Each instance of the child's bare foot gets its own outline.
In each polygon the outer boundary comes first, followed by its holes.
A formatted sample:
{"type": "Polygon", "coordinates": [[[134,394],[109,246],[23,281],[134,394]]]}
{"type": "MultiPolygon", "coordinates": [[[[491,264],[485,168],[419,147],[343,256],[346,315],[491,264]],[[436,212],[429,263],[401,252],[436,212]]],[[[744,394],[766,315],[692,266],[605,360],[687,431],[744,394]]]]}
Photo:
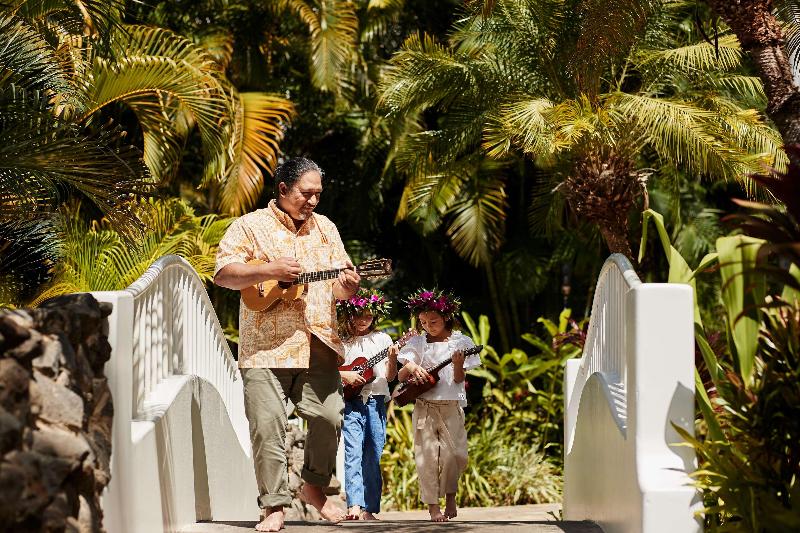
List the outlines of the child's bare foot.
{"type": "Polygon", "coordinates": [[[429,511],[431,518],[431,522],[446,522],[449,518],[442,513],[438,504],[429,504],[429,511]]]}
{"type": "Polygon", "coordinates": [[[380,520],[374,515],[368,511],[362,511],[360,515],[361,519],[365,521],[375,521],[380,520]]]}
{"type": "Polygon", "coordinates": [[[452,493],[450,494],[446,494],[446,505],[444,515],[449,519],[455,518],[457,515],[456,493],[452,493]]]}
{"type": "Polygon", "coordinates": [[[346,515],[345,520],[358,520],[362,513],[361,506],[355,505],[349,508],[346,515]]]}
{"type": "Polygon", "coordinates": [[[305,482],[300,491],[300,499],[305,502],[313,506],[320,514],[323,519],[335,523],[340,522],[345,519],[345,511],[339,508],[329,499],[324,494],[322,487],[305,482]]]}
{"type": "Polygon", "coordinates": [[[262,520],[255,527],[256,531],[263,532],[277,532],[284,528],[284,511],[283,507],[276,507],[265,509],[262,520]]]}

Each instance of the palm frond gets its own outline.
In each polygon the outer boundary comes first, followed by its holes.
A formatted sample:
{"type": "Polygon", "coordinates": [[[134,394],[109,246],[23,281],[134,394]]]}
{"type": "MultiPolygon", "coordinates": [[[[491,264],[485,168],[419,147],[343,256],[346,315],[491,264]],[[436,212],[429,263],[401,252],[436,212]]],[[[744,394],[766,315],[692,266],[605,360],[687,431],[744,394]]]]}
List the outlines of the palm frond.
{"type": "Polygon", "coordinates": [[[318,88],[324,91],[337,92],[341,75],[345,68],[352,60],[358,33],[358,21],[355,4],[349,0],[280,0],[283,5],[296,13],[308,27],[311,35],[311,51],[310,60],[312,83],[318,88]]]}
{"type": "Polygon", "coordinates": [[[204,182],[214,179],[221,180],[230,171],[231,159],[228,152],[234,130],[233,119],[233,103],[228,92],[228,84],[219,66],[207,52],[187,39],[164,29],[142,26],[130,26],[124,34],[118,34],[119,45],[127,51],[125,57],[110,59],[95,55],[92,59],[92,71],[84,81],[83,91],[92,105],[82,114],[82,120],[88,120],[94,112],[114,102],[121,102],[129,106],[134,113],[142,112],[142,125],[147,147],[152,151],[145,156],[150,165],[154,165],[161,153],[174,155],[174,149],[185,134],[181,125],[176,130],[174,109],[187,111],[196,124],[202,141],[205,160],[204,182]],[[161,103],[162,113],[153,107],[156,101],[161,103]]]}
{"type": "Polygon", "coordinates": [[[428,35],[421,36],[416,34],[406,39],[402,49],[394,57],[381,82],[379,107],[387,110],[390,115],[402,115],[408,111],[427,108],[441,104],[446,107],[455,97],[462,96],[480,85],[470,63],[428,35]]]}
{"type": "Polygon", "coordinates": [[[149,215],[149,232],[133,246],[123,241],[117,233],[112,230],[106,220],[88,227],[76,211],[65,217],[59,234],[63,244],[62,259],[57,268],[55,278],[34,300],[34,305],[48,298],[71,292],[107,290],[121,290],[134,282],[158,258],[167,254],[178,254],[185,258],[195,269],[203,280],[209,280],[213,273],[214,259],[219,241],[233,219],[222,219],[214,215],[199,217],[181,200],[173,199],[166,201],[149,200],[138,205],[138,209],[144,210],[149,215]]]}
{"type": "Polygon", "coordinates": [[[239,93],[238,97],[240,108],[240,117],[237,122],[235,142],[231,148],[234,155],[234,162],[231,173],[226,178],[221,186],[221,211],[231,215],[241,215],[251,210],[255,205],[264,187],[265,173],[271,175],[276,166],[279,153],[279,142],[283,139],[284,132],[295,112],[293,103],[283,98],[262,93],[239,93]]]}
{"type": "Polygon", "coordinates": [[[59,257],[60,245],[54,234],[52,220],[45,219],[29,222],[0,223],[0,306],[10,305],[17,306],[23,305],[42,283],[48,280],[50,269],[59,257]]]}
{"type": "MultiPolygon", "coordinates": [[[[660,3],[656,0],[583,0],[578,2],[575,15],[578,21],[577,38],[574,42],[574,49],[572,69],[575,69],[579,92],[595,95],[599,93],[599,82],[605,68],[615,59],[628,56],[636,41],[644,36],[648,20],[660,3]]],[[[573,45],[567,40],[565,45],[569,50],[573,45]]]]}
{"type": "Polygon", "coordinates": [[[126,206],[129,199],[150,194],[152,190],[148,172],[137,150],[129,146],[118,146],[121,135],[119,130],[106,127],[95,130],[83,130],[67,119],[55,117],[42,94],[15,89],[13,86],[0,93],[0,221],[29,220],[53,211],[70,190],[92,202],[122,231],[132,232],[142,225],[126,206]]]}
{"type": "Polygon", "coordinates": [[[689,103],[635,94],[616,93],[608,96],[608,103],[612,114],[619,123],[620,131],[635,131],[644,137],[646,143],[651,144],[662,159],[678,166],[703,174],[716,176],[724,179],[741,178],[748,168],[743,164],[748,155],[736,147],[714,135],[713,122],[715,118],[713,112],[700,108],[689,103]]]}
{"type": "MultiPolygon", "coordinates": [[[[447,231],[455,252],[475,266],[485,264],[492,260],[494,254],[499,248],[505,232],[505,220],[507,205],[504,181],[495,175],[485,173],[489,169],[485,169],[468,181],[464,189],[462,199],[453,205],[448,214],[453,217],[448,226],[447,231]]],[[[497,167],[496,163],[491,165],[497,167]]]]}
{"type": "Polygon", "coordinates": [[[31,27],[20,19],[0,16],[0,80],[4,85],[12,83],[21,88],[46,91],[56,95],[68,95],[75,96],[75,92],[70,85],[69,80],[62,70],[53,48],[31,27]]]}
{"type": "Polygon", "coordinates": [[[49,26],[58,28],[58,33],[90,37],[103,46],[108,44],[113,34],[122,28],[122,20],[125,8],[125,0],[1,0],[0,8],[41,27],[49,26]]]}
{"type": "Polygon", "coordinates": [[[726,71],[734,69],[740,66],[742,52],[735,35],[727,34],[719,37],[717,46],[704,42],[673,48],[646,49],[642,48],[636,50],[633,59],[639,68],[646,68],[652,66],[666,67],[692,73],[712,70],[719,71],[726,71]]]}

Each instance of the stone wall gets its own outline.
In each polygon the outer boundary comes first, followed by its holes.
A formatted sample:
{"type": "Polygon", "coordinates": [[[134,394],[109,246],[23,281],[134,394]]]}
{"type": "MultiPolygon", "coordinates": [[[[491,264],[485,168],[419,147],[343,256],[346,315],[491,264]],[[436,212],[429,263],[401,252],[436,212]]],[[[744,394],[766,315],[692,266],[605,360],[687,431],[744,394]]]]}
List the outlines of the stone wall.
{"type": "MultiPolygon", "coordinates": [[[[293,423],[288,425],[287,431],[286,446],[288,469],[288,486],[293,498],[291,507],[286,509],[286,521],[316,521],[320,519],[318,511],[310,505],[306,505],[299,498],[299,492],[303,482],[300,477],[303,467],[306,432],[293,423]]],[[[345,505],[345,495],[341,488],[341,482],[334,476],[325,492],[331,499],[338,500],[337,504],[344,508],[345,505]]]]}
{"type": "Polygon", "coordinates": [[[49,531],[103,532],[100,494],[109,481],[109,467],[113,410],[110,391],[102,370],[112,351],[104,331],[105,318],[111,313],[110,305],[98,303],[90,294],[80,294],[55,298],[32,310],[0,311],[0,531],[28,532],[49,531]]]}

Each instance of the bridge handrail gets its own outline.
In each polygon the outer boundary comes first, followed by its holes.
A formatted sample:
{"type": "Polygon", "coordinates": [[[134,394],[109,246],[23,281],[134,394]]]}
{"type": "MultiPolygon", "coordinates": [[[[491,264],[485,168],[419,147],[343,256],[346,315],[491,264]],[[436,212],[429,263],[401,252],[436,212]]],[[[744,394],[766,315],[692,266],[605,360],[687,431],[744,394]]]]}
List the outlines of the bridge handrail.
{"type": "MultiPolygon", "coordinates": [[[[237,365],[203,283],[192,266],[184,259],[176,255],[166,255],[155,261],[138,279],[124,290],[134,298],[133,370],[133,407],[132,420],[147,419],[151,397],[158,384],[173,375],[195,375],[211,383],[220,394],[232,419],[243,409],[240,393],[231,388],[231,383],[238,379],[237,365]]],[[[249,444],[249,438],[243,435],[239,439],[249,444]]]]}
{"type": "MultiPolygon", "coordinates": [[[[610,405],[616,422],[621,432],[625,433],[627,425],[627,401],[626,392],[628,387],[626,363],[626,333],[627,293],[642,283],[628,259],[623,254],[612,254],[605,262],[599,275],[593,299],[590,325],[577,373],[575,384],[571,389],[576,392],[569,399],[567,407],[569,421],[576,420],[580,399],[580,394],[586,381],[594,374],[600,374],[608,388],[610,405]]],[[[569,450],[573,434],[572,428],[565,428],[565,444],[569,450]]]]}

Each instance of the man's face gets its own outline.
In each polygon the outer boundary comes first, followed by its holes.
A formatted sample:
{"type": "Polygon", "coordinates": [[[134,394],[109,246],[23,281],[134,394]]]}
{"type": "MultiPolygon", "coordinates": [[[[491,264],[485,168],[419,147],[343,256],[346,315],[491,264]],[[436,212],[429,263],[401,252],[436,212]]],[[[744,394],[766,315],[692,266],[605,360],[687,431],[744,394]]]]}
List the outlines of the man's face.
{"type": "Polygon", "coordinates": [[[311,215],[319,202],[322,189],[322,178],[319,172],[315,171],[308,171],[301,176],[290,189],[284,182],[279,184],[279,197],[278,201],[281,207],[293,220],[300,221],[307,220],[311,215]]]}

